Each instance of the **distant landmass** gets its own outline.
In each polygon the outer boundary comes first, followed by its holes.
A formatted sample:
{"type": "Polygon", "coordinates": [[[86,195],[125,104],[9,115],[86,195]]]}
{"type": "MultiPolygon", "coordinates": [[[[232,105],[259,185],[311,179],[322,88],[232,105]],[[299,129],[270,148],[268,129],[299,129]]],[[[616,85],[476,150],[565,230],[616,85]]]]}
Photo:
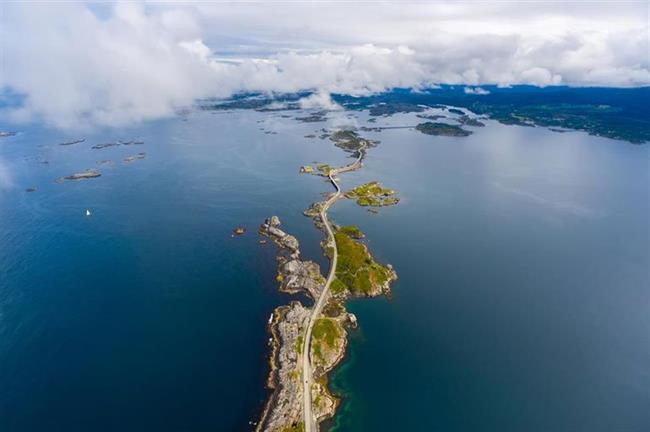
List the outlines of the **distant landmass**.
{"type": "MultiPolygon", "coordinates": [[[[418,91],[407,89],[398,89],[370,96],[358,97],[343,95],[332,95],[333,100],[348,110],[369,110],[370,116],[389,116],[397,113],[422,112],[428,107],[442,107],[451,106],[465,108],[474,113],[510,125],[547,127],[559,132],[570,130],[581,130],[593,135],[640,144],[650,141],[650,109],[647,103],[650,98],[650,87],[632,88],[595,88],[514,86],[505,89],[494,86],[484,86],[482,92],[468,91],[468,86],[445,86],[418,91]]],[[[250,93],[241,94],[227,101],[205,100],[199,102],[199,108],[211,110],[246,109],[269,110],[269,104],[274,103],[273,109],[299,109],[298,99],[309,96],[310,92],[295,93],[270,96],[250,93]]]]}

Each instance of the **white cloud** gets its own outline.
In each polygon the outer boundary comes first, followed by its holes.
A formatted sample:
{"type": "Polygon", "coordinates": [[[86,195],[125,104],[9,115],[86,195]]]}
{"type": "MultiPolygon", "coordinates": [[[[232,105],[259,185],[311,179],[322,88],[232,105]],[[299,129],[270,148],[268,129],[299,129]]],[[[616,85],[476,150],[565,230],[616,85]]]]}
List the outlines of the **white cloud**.
{"type": "Polygon", "coordinates": [[[299,100],[300,107],[304,109],[323,109],[332,111],[335,110],[341,110],[342,108],[340,105],[333,101],[330,94],[322,91],[320,91],[309,96],[303,98],[299,100]]]}
{"type": "Polygon", "coordinates": [[[491,93],[487,90],[480,87],[465,87],[464,89],[464,93],[468,94],[479,95],[486,95],[491,93]]]}
{"type": "Polygon", "coordinates": [[[330,93],[361,95],[397,87],[421,87],[438,83],[506,86],[514,84],[634,86],[650,84],[646,12],[644,4],[627,3],[616,5],[605,3],[559,4],[471,3],[439,2],[428,4],[256,3],[137,4],[93,5],[57,2],[28,4],[4,3],[0,27],[0,49],[4,57],[0,77],[0,87],[27,96],[22,108],[7,113],[14,121],[39,119],[60,127],[80,127],[93,124],[115,125],[171,115],[175,109],[201,97],[226,96],[238,91],[290,92],[316,89],[317,96],[302,103],[328,106],[330,93]]]}

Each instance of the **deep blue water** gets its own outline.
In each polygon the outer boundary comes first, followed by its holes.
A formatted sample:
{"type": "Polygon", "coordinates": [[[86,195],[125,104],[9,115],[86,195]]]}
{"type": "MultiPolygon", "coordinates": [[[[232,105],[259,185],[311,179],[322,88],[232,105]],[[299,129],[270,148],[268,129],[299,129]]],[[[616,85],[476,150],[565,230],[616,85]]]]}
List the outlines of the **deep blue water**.
{"type": "MultiPolygon", "coordinates": [[[[321,235],[300,212],[330,187],[319,178],[299,175],[296,168],[314,160],[342,164],[346,156],[327,141],[302,137],[325,125],[300,123],[274,114],[239,111],[232,113],[202,113],[128,128],[99,130],[71,135],[37,126],[22,127],[19,136],[0,139],[0,391],[0,431],[141,431],[249,430],[266,395],[266,320],[274,307],[289,300],[276,292],[274,247],[257,243],[256,227],[267,215],[279,214],[287,230],[297,235],[307,256],[323,262],[318,245],[321,235]],[[57,184],[55,178],[95,166],[99,159],[114,159],[98,179],[57,184]],[[136,137],[146,145],[92,150],[91,144],[136,137]],[[124,165],[122,157],[146,150],[145,159],[124,165]],[[87,142],[63,148],[56,143],[85,135],[87,142]],[[250,230],[244,237],[231,238],[231,230],[240,223],[250,230]]],[[[350,357],[334,374],[333,385],[346,398],[336,422],[343,431],[421,430],[426,431],[646,431],[650,426],[650,370],[648,250],[648,148],[569,132],[560,134],[537,128],[508,127],[492,123],[465,139],[431,137],[403,128],[372,134],[383,142],[371,151],[363,170],[341,177],[345,186],[376,179],[400,191],[401,203],[374,215],[349,202],[338,203],[331,214],[340,223],[356,223],[366,232],[371,249],[380,261],[392,263],[400,274],[392,299],[354,300],[349,308],[359,316],[360,330],[353,332],[350,357]]],[[[414,124],[413,116],[396,115],[377,124],[414,124]]]]}

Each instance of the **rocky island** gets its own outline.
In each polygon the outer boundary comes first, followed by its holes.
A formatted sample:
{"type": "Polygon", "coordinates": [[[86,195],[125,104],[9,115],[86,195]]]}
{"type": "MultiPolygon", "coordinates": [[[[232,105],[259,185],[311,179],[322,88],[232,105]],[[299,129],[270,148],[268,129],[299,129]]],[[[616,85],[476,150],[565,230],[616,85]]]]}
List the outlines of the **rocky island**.
{"type": "Polygon", "coordinates": [[[394,205],[399,202],[399,198],[395,197],[396,193],[395,190],[382,187],[378,182],[374,181],[356,187],[345,193],[345,197],[351,199],[355,199],[358,205],[365,206],[377,207],[394,205]]]}
{"type": "Polygon", "coordinates": [[[90,169],[92,170],[87,170],[82,172],[76,173],[66,176],[63,177],[59,180],[82,180],[94,178],[99,177],[102,175],[99,171],[90,169]]]}
{"type": "MultiPolygon", "coordinates": [[[[343,195],[338,184],[338,174],[359,169],[371,141],[362,138],[354,131],[335,131],[331,136],[336,145],[354,154],[355,161],[343,167],[333,168],[325,164],[317,167],[321,175],[326,176],[335,188],[335,193],[327,195],[326,200],[312,204],[304,213],[313,219],[316,226],[327,234],[320,246],[331,263],[327,278],[322,275],[319,265],[312,261],[305,261],[300,258],[300,247],[297,239],[280,228],[281,222],[277,215],[266,219],[260,227],[260,234],[271,239],[278,247],[278,270],[276,278],[280,291],[291,294],[303,293],[314,300],[313,306],[307,307],[297,300],[274,309],[269,322],[271,338],[270,372],[266,386],[271,390],[256,431],[316,431],[320,422],[334,415],[339,401],[328,389],[328,373],[341,362],[346,352],[348,330],[357,326],[357,318],[346,310],[345,303],[351,297],[372,297],[389,293],[391,282],[398,278],[392,266],[378,263],[362,240],[365,236],[357,226],[339,226],[328,221],[327,210],[343,195]]],[[[378,183],[360,186],[367,195],[379,194],[385,201],[395,192],[381,188],[378,183]]]]}
{"type": "Polygon", "coordinates": [[[444,136],[463,137],[472,135],[472,132],[464,129],[457,125],[453,125],[445,123],[435,122],[425,122],[417,125],[415,129],[426,135],[444,136]]]}
{"type": "Polygon", "coordinates": [[[59,143],[59,145],[64,146],[68,146],[77,144],[85,142],[85,138],[81,138],[81,139],[72,140],[72,141],[63,142],[59,143]]]}
{"type": "Polygon", "coordinates": [[[145,158],[146,157],[146,153],[144,152],[140,152],[139,154],[127,156],[124,160],[125,163],[130,163],[137,160],[141,160],[145,158]]]}

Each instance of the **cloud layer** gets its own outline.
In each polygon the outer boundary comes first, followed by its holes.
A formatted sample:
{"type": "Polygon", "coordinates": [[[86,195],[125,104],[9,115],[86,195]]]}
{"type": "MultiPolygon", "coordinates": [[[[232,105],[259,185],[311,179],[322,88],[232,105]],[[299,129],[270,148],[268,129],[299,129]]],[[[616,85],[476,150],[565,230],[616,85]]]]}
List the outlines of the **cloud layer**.
{"type": "Polygon", "coordinates": [[[74,3],[1,4],[0,43],[3,59],[0,74],[0,89],[26,96],[21,107],[4,113],[14,120],[41,120],[58,127],[79,127],[96,124],[116,125],[171,115],[174,110],[203,97],[224,97],[239,91],[291,92],[301,90],[319,91],[312,103],[327,107],[329,92],[361,95],[397,87],[422,87],[441,83],[470,85],[499,84],[637,86],[650,84],[646,11],[643,4],[580,3],[567,5],[499,3],[495,4],[475,3],[396,4],[304,4],[198,3],[194,5],[116,3],[105,5],[74,3]]]}

